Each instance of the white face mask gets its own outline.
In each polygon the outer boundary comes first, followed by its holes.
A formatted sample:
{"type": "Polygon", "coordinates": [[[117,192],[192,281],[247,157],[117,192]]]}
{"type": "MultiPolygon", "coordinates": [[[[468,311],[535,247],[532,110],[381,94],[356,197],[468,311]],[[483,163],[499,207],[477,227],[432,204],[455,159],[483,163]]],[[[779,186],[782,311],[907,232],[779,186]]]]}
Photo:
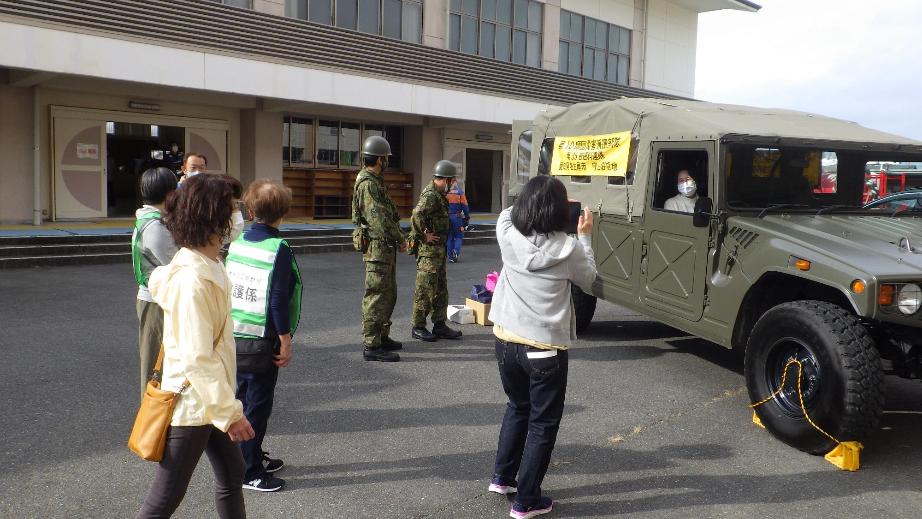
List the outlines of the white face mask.
{"type": "Polygon", "coordinates": [[[690,179],[684,182],[680,182],[678,185],[678,192],[683,195],[690,198],[695,196],[697,188],[696,184],[694,180],[690,179]]]}
{"type": "Polygon", "coordinates": [[[223,241],[224,244],[229,244],[238,238],[243,232],[245,224],[241,211],[235,210],[231,216],[231,227],[228,234],[223,241]]]}

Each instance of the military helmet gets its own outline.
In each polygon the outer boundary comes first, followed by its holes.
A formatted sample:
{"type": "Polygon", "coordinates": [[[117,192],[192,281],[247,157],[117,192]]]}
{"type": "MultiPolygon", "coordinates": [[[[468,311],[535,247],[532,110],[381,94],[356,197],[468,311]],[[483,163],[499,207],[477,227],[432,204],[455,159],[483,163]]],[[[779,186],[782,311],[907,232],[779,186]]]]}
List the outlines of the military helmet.
{"type": "Polygon", "coordinates": [[[362,155],[373,156],[378,156],[380,157],[392,155],[391,148],[387,140],[383,137],[375,135],[371,135],[364,142],[362,150],[362,155]]]}
{"type": "Polygon", "coordinates": [[[433,172],[433,176],[437,178],[453,178],[457,176],[457,169],[454,163],[448,160],[441,160],[435,164],[433,172]]]}

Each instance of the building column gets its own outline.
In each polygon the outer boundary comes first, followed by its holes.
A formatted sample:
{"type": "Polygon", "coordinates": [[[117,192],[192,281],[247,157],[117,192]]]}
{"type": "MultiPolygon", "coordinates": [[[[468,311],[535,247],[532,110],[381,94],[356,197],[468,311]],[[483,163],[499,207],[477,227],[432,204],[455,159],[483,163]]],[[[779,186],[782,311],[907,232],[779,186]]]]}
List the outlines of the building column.
{"type": "Polygon", "coordinates": [[[431,175],[436,162],[445,158],[450,159],[450,157],[443,157],[443,144],[442,129],[425,126],[409,126],[404,128],[404,165],[402,169],[406,172],[414,174],[414,196],[417,200],[420,193],[432,179],[431,175]]]}
{"type": "Polygon", "coordinates": [[[559,65],[560,12],[561,8],[561,0],[547,0],[544,5],[544,17],[542,31],[542,59],[541,68],[549,70],[558,71],[559,65]]]}
{"type": "Polygon", "coordinates": [[[253,109],[241,110],[240,122],[240,180],[245,187],[251,182],[256,179],[268,178],[281,184],[283,180],[282,147],[282,126],[283,120],[281,112],[269,112],[253,109]]]}
{"type": "Polygon", "coordinates": [[[637,88],[645,88],[646,81],[645,77],[646,65],[646,42],[647,22],[649,7],[649,0],[634,0],[634,29],[632,30],[629,78],[629,86],[637,88]]]}
{"type": "Polygon", "coordinates": [[[21,223],[34,222],[36,214],[40,223],[43,209],[42,196],[47,199],[47,188],[43,178],[39,177],[40,184],[36,187],[40,189],[39,205],[35,206],[34,190],[35,158],[34,149],[34,88],[25,88],[6,86],[4,77],[5,73],[0,70],[0,140],[0,148],[4,149],[0,157],[0,223],[21,223]]]}
{"type": "Polygon", "coordinates": [[[448,0],[423,0],[423,32],[422,43],[428,46],[444,49],[448,47],[448,0]]]}

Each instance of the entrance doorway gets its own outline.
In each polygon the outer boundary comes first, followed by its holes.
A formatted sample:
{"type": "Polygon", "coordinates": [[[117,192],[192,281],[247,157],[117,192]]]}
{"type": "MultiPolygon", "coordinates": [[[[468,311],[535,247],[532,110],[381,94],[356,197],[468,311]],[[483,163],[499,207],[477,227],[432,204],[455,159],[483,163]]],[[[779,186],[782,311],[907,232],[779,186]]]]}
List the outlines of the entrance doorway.
{"type": "Polygon", "coordinates": [[[151,167],[163,166],[175,171],[179,169],[184,154],[194,152],[205,156],[209,173],[227,174],[228,122],[155,114],[107,111],[85,108],[51,106],[52,140],[52,180],[53,203],[52,220],[116,217],[131,217],[141,202],[138,182],[143,171],[151,167]],[[174,154],[171,147],[175,142],[177,150],[174,154]]]}
{"type": "Polygon", "coordinates": [[[465,153],[464,174],[464,187],[469,206],[471,212],[493,212],[500,204],[500,197],[502,174],[502,152],[497,150],[472,149],[468,148],[465,153]]]}
{"type": "Polygon", "coordinates": [[[107,162],[106,169],[107,217],[131,216],[142,203],[139,186],[140,175],[146,170],[152,167],[166,167],[175,172],[180,168],[183,154],[182,144],[185,140],[185,129],[181,127],[108,121],[106,125],[106,138],[107,162]],[[173,152],[174,146],[177,151],[173,152]]]}

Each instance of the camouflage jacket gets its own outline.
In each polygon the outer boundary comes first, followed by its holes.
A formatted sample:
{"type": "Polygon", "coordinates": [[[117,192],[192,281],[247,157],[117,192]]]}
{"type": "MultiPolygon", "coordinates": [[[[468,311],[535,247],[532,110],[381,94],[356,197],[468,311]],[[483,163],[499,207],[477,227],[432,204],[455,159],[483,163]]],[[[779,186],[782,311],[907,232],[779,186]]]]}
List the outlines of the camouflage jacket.
{"type": "Polygon", "coordinates": [[[354,188],[352,203],[352,222],[357,228],[362,227],[367,229],[370,242],[368,251],[365,255],[365,261],[384,261],[376,257],[381,254],[387,254],[401,245],[404,240],[403,234],[400,228],[400,218],[397,209],[388,193],[382,177],[364,167],[358,174],[354,188]]]}
{"type": "Polygon", "coordinates": [[[417,255],[423,257],[444,257],[446,253],[446,243],[450,227],[448,208],[448,202],[445,194],[438,190],[432,182],[423,191],[417,204],[413,211],[411,219],[411,241],[415,240],[418,244],[418,250],[417,255]],[[439,237],[439,241],[432,244],[425,244],[425,233],[427,231],[436,233],[439,237]]]}

